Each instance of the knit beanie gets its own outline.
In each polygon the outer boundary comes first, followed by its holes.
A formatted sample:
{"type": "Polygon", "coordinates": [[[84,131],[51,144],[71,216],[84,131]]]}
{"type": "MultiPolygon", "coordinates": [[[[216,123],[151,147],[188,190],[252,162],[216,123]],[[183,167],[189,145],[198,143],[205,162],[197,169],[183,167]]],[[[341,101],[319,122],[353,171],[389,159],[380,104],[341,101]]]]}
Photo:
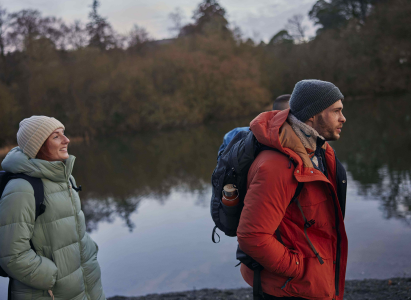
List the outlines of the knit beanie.
{"type": "Polygon", "coordinates": [[[37,154],[41,147],[47,139],[56,129],[61,128],[65,129],[64,125],[61,122],[54,118],[45,116],[32,116],[21,121],[19,125],[19,129],[17,135],[17,141],[19,146],[25,154],[31,158],[35,158],[37,154]]]}
{"type": "Polygon", "coordinates": [[[343,100],[344,96],[340,91],[333,83],[325,81],[310,79],[312,80],[303,80],[298,82],[295,86],[290,98],[289,103],[292,114],[297,117],[300,121],[304,122],[322,111],[332,105],[339,100],[343,100]]]}

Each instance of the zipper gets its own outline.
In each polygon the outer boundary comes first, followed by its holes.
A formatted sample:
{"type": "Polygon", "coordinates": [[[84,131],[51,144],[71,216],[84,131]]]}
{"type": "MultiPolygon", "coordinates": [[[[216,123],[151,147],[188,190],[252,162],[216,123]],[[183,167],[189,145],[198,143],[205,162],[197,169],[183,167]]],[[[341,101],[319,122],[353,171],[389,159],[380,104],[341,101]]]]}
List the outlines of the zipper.
{"type": "Polygon", "coordinates": [[[338,297],[339,293],[339,276],[340,266],[341,246],[341,236],[339,228],[338,208],[337,205],[334,193],[332,191],[332,196],[334,201],[335,213],[336,222],[337,240],[337,244],[336,261],[335,280],[335,286],[336,294],[338,297]]]}
{"type": "MultiPolygon", "coordinates": [[[[79,233],[79,222],[78,224],[77,216],[74,203],[73,204],[72,191],[71,193],[72,189],[70,182],[68,181],[67,183],[69,191],[70,198],[72,205],[73,213],[75,218],[77,234],[78,236],[78,240],[79,250],[81,254],[81,244],[80,246],[81,241],[79,233]]],[[[80,267],[83,275],[85,292],[87,299],[90,300],[90,298],[87,289],[87,285],[85,281],[85,276],[84,271],[82,266],[80,267]]],[[[80,265],[81,263],[81,256],[80,258],[80,265]]]]}
{"type": "Polygon", "coordinates": [[[291,277],[287,279],[287,280],[281,288],[282,289],[284,289],[288,283],[289,282],[294,278],[291,277]]]}

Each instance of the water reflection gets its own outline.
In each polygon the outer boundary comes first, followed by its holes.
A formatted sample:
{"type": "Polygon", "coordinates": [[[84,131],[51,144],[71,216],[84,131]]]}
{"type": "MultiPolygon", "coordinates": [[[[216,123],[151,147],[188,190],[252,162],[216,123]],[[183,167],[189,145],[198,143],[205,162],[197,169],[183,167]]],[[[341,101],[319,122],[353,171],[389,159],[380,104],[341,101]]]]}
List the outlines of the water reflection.
{"type": "MultiPolygon", "coordinates": [[[[224,133],[235,127],[247,125],[251,117],[240,120],[194,128],[187,130],[108,138],[93,141],[89,144],[72,144],[70,152],[77,156],[74,175],[83,188],[81,195],[88,228],[93,238],[100,245],[99,259],[102,269],[103,283],[107,295],[137,295],[204,288],[235,288],[246,286],[237,268],[233,268],[237,263],[235,257],[236,239],[222,236],[221,243],[216,245],[211,242],[211,230],[213,226],[208,209],[211,190],[210,183],[211,173],[216,163],[216,154],[224,133]],[[136,228],[132,233],[122,230],[123,225],[131,231],[136,228]]],[[[411,162],[409,155],[411,148],[411,98],[374,99],[370,101],[345,102],[344,112],[348,119],[341,140],[333,145],[349,173],[346,225],[350,243],[347,270],[347,279],[384,278],[410,275],[411,265],[408,251],[411,241],[410,226],[411,196],[411,162]]],[[[0,279],[0,294],[4,294],[7,288],[7,281],[0,279]]]]}
{"type": "MultiPolygon", "coordinates": [[[[187,130],[135,135],[94,141],[89,145],[79,144],[71,146],[71,152],[78,157],[74,171],[78,183],[83,185],[84,189],[82,193],[83,205],[89,231],[95,230],[99,222],[104,221],[111,222],[116,216],[120,216],[131,231],[135,227],[129,216],[138,209],[141,199],[148,197],[155,199],[161,203],[167,200],[171,190],[191,193],[198,205],[207,206],[209,201],[207,194],[211,173],[216,163],[216,153],[224,134],[234,127],[247,125],[252,117],[239,120],[194,128],[187,130]]],[[[371,199],[379,199],[384,218],[398,218],[411,225],[411,162],[409,155],[411,148],[411,96],[383,98],[345,102],[344,112],[348,120],[344,127],[341,140],[333,144],[341,161],[345,164],[353,179],[358,183],[358,194],[371,199]]]]}
{"type": "Polygon", "coordinates": [[[209,198],[206,194],[212,171],[216,163],[216,155],[224,133],[236,126],[249,122],[248,119],[194,128],[189,130],[144,134],[93,141],[89,145],[81,144],[73,144],[70,151],[78,158],[73,172],[78,184],[84,186],[81,194],[83,209],[86,216],[88,232],[96,229],[99,222],[103,221],[112,222],[116,216],[121,216],[130,231],[135,227],[129,216],[138,209],[141,199],[149,197],[160,202],[166,201],[172,190],[192,193],[198,205],[207,206],[209,198]]]}
{"type": "Polygon", "coordinates": [[[403,220],[405,224],[411,225],[411,162],[410,158],[411,142],[411,95],[392,98],[380,98],[367,101],[346,102],[344,110],[349,123],[343,128],[343,134],[341,140],[333,145],[337,152],[339,157],[346,165],[354,180],[358,181],[358,194],[371,199],[378,199],[381,203],[380,207],[385,219],[396,218],[403,220]]]}

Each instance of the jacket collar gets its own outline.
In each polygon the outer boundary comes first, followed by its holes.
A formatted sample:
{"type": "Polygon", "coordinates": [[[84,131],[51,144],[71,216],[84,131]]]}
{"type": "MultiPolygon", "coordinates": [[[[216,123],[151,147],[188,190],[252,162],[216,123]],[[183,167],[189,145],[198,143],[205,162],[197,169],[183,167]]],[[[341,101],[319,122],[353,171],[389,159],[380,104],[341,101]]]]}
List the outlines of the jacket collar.
{"type": "Polygon", "coordinates": [[[9,152],[2,162],[2,168],[6,171],[16,174],[21,173],[34,177],[39,178],[45,178],[55,182],[68,182],[70,176],[72,172],[75,160],[75,156],[71,155],[69,157],[65,162],[57,161],[51,162],[39,159],[32,159],[27,156],[19,147],[15,147],[9,152]]]}
{"type": "MultiPolygon", "coordinates": [[[[287,120],[291,109],[281,111],[271,111],[262,113],[255,118],[250,124],[250,128],[257,140],[264,145],[274,148],[283,153],[297,162],[297,166],[294,171],[295,178],[300,182],[323,181],[330,183],[326,176],[322,172],[315,168],[303,144],[287,120]]],[[[326,141],[322,147],[327,153],[333,150],[326,141]]],[[[327,157],[331,157],[329,154],[327,157]]]]}

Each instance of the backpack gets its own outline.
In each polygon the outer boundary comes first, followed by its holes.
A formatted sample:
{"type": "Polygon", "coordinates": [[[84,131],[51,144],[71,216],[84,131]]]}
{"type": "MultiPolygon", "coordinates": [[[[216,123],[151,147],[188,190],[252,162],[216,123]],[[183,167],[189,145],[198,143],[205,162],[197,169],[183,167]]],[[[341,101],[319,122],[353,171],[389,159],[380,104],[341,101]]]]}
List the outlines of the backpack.
{"type": "MultiPolygon", "coordinates": [[[[250,166],[261,151],[266,150],[278,151],[278,150],[259,143],[255,137],[252,131],[241,131],[233,138],[224,151],[219,153],[217,160],[217,165],[212,175],[212,193],[210,209],[211,215],[215,225],[212,232],[212,242],[219,243],[215,239],[215,234],[220,238],[216,230],[217,228],[224,232],[227,236],[233,237],[237,235],[236,233],[244,203],[244,199],[247,191],[247,177],[250,166]],[[226,184],[233,184],[238,190],[239,203],[235,206],[226,206],[221,202],[223,189],[226,184]]],[[[236,257],[240,262],[237,266],[242,263],[255,272],[254,273],[253,293],[254,299],[258,299],[262,298],[261,278],[260,273],[263,268],[260,264],[251,257],[245,253],[238,247],[236,257]]],[[[303,187],[303,183],[298,183],[296,191],[290,203],[296,199],[300,193],[303,187]]],[[[277,229],[276,234],[279,241],[282,242],[280,233],[277,229]]],[[[290,157],[290,168],[292,163],[296,168],[296,162],[290,157]]]]}
{"type": "Polygon", "coordinates": [[[219,156],[223,153],[225,149],[233,138],[237,135],[236,134],[242,131],[246,131],[246,132],[250,131],[250,128],[248,127],[237,127],[228,132],[224,135],[223,142],[220,146],[218,152],[218,156],[219,156]]]}

